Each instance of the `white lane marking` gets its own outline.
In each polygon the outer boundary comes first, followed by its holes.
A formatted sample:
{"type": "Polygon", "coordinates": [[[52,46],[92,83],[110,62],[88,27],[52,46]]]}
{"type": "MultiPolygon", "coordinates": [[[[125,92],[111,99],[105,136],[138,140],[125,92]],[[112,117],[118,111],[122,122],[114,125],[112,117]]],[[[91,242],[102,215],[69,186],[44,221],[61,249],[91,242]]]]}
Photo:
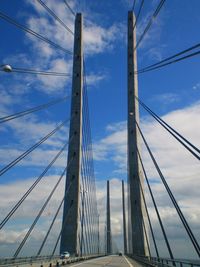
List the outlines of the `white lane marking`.
{"type": "Polygon", "coordinates": [[[130,267],[134,267],[133,266],[125,256],[123,256],[127,262],[130,267]]]}
{"type": "Polygon", "coordinates": [[[84,263],[90,262],[96,260],[100,260],[104,258],[108,257],[110,256],[106,256],[104,257],[100,257],[95,259],[91,259],[78,264],[72,265],[72,267],[81,265],[82,264],[86,264],[84,263]]]}

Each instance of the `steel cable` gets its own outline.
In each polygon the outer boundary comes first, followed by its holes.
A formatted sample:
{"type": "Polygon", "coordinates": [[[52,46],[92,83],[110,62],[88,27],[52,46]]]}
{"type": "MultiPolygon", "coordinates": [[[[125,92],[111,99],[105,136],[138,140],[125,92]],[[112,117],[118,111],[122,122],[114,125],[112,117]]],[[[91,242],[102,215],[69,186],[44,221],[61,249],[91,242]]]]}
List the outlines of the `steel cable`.
{"type": "Polygon", "coordinates": [[[68,141],[57,154],[54,158],[48,165],[45,169],[39,176],[36,180],[31,186],[25,193],[21,198],[10,211],[2,221],[0,224],[0,229],[4,228],[3,227],[11,217],[21,205],[28,196],[33,190],[36,186],[41,180],[47,172],[56,161],[59,157],[61,154],[65,149],[68,144],[68,141]]]}
{"type": "Polygon", "coordinates": [[[0,124],[17,118],[33,113],[47,108],[49,107],[65,101],[70,97],[68,96],[66,96],[66,97],[55,100],[52,101],[45,104],[40,105],[33,108],[28,109],[23,111],[17,112],[13,114],[5,116],[0,118],[0,124]]]}
{"type": "Polygon", "coordinates": [[[37,256],[38,256],[40,255],[43,248],[49,235],[54,224],[60,210],[62,206],[64,201],[64,196],[56,212],[50,225],[48,230],[42,243],[38,251],[37,256]]]}
{"type": "Polygon", "coordinates": [[[200,150],[190,142],[178,132],[167,123],[160,117],[155,113],[148,107],[137,97],[135,96],[136,99],[140,104],[154,119],[170,133],[176,140],[180,143],[194,156],[199,160],[200,160],[200,156],[198,155],[192,150],[193,149],[199,153],[200,153],[200,150]],[[188,144],[190,146],[189,148],[186,144],[188,144]],[[192,147],[192,149],[191,149],[190,147],[192,147]]]}
{"type": "MultiPolygon", "coordinates": [[[[153,241],[156,254],[159,259],[159,254],[157,244],[155,239],[155,235],[154,234],[152,225],[149,214],[147,206],[145,197],[144,192],[140,179],[139,178],[139,183],[142,194],[142,196],[146,212],[147,216],[147,217],[149,224],[150,229],[153,241]]],[[[137,147],[137,151],[140,161],[142,160],[138,150],[138,149],[137,147]]]]}
{"type": "Polygon", "coordinates": [[[195,250],[199,257],[200,257],[200,247],[194,235],[185,218],[175,198],[166,181],[154,157],[142,132],[137,122],[136,123],[137,127],[143,140],[145,145],[157,171],[166,190],[176,210],[183,225],[192,243],[195,250]]]}
{"type": "Polygon", "coordinates": [[[138,42],[137,42],[135,47],[134,50],[136,50],[136,49],[139,45],[150,28],[153,22],[156,18],[160,11],[166,0],[161,0],[158,5],[156,9],[150,19],[147,25],[139,39],[138,42]]]}
{"type": "Polygon", "coordinates": [[[137,153],[138,153],[142,168],[147,184],[150,194],[152,200],[157,216],[162,232],[164,237],[165,243],[167,247],[168,251],[169,254],[171,259],[174,259],[174,257],[168,240],[167,235],[165,231],[164,226],[162,222],[162,221],[157,205],[155,199],[153,195],[153,193],[151,189],[150,184],[148,180],[146,172],[141,158],[138,150],[137,148],[137,153]]]}
{"type": "Polygon", "coordinates": [[[13,258],[17,258],[17,257],[19,254],[25,243],[30,235],[32,231],[42,214],[44,210],[49,202],[55,191],[62,179],[66,171],[67,167],[66,167],[62,173],[53,189],[48,197],[40,210],[31,226],[23,239],[19,246],[14,254],[13,258]]]}
{"type": "Polygon", "coordinates": [[[70,28],[54,13],[42,0],[37,0],[40,4],[40,5],[44,7],[50,15],[64,27],[67,31],[73,35],[74,35],[74,34],[70,28]]]}
{"type": "Polygon", "coordinates": [[[133,31],[137,25],[139,17],[141,13],[142,8],[144,4],[144,0],[142,0],[139,8],[138,14],[137,14],[133,28],[133,31]]]}
{"type": "Polygon", "coordinates": [[[134,13],[135,8],[136,0],[133,0],[132,12],[133,11],[134,13]]]}
{"type": "MultiPolygon", "coordinates": [[[[9,74],[13,72],[14,73],[28,74],[39,75],[49,76],[66,77],[71,77],[71,74],[67,73],[65,73],[49,71],[36,70],[32,69],[22,68],[12,67],[12,69],[10,72],[6,72],[9,73],[9,74]]],[[[5,72],[5,70],[4,69],[0,69],[1,72],[5,72]]],[[[2,66],[4,66],[3,64],[2,66]]]]}
{"type": "Polygon", "coordinates": [[[165,63],[165,62],[175,58],[184,54],[191,51],[196,49],[199,48],[200,48],[200,43],[197,44],[189,48],[177,53],[162,60],[153,64],[138,70],[136,73],[142,73],[149,69],[150,69],[163,63],[165,63]]]}
{"type": "Polygon", "coordinates": [[[144,70],[145,71],[135,72],[139,74],[147,72],[161,68],[165,66],[167,66],[178,62],[186,59],[189,58],[196,56],[200,54],[200,50],[196,52],[195,52],[180,58],[174,60],[163,64],[159,65],[155,67],[144,70]]]}
{"type": "Polygon", "coordinates": [[[63,222],[61,229],[55,243],[54,247],[52,251],[51,258],[54,256],[57,246],[62,234],[64,228],[67,222],[68,215],[73,204],[72,202],[71,205],[68,210],[63,222]]]}
{"type": "Polygon", "coordinates": [[[5,14],[1,12],[0,13],[0,18],[1,18],[9,23],[26,32],[32,35],[45,42],[49,44],[55,48],[61,50],[66,53],[71,55],[74,54],[70,51],[64,48],[57,44],[45,37],[36,32],[25,26],[19,23],[10,17],[5,14]]]}
{"type": "Polygon", "coordinates": [[[76,15],[76,14],[67,2],[66,0],[63,0],[65,4],[70,11],[75,17],[76,15]]]}
{"type": "MultiPolygon", "coordinates": [[[[96,228],[98,212],[97,211],[96,190],[94,173],[93,158],[92,151],[91,134],[91,130],[89,116],[88,98],[87,95],[87,87],[85,63],[84,61],[84,85],[85,91],[84,89],[85,94],[84,95],[85,99],[86,115],[87,113],[86,120],[87,138],[88,145],[87,143],[89,154],[89,163],[90,179],[92,183],[91,191],[92,193],[92,213],[93,229],[93,233],[95,233],[95,228],[96,228]]],[[[98,236],[93,234],[93,236],[92,240],[94,249],[95,249],[95,244],[97,244],[97,240],[98,236]]]]}
{"type": "Polygon", "coordinates": [[[29,154],[33,151],[40,145],[46,141],[47,139],[53,135],[62,127],[70,120],[68,119],[67,119],[64,121],[59,125],[52,131],[44,137],[38,142],[31,147],[19,156],[14,160],[7,165],[3,168],[0,171],[0,176],[1,176],[14,166],[29,154]]]}

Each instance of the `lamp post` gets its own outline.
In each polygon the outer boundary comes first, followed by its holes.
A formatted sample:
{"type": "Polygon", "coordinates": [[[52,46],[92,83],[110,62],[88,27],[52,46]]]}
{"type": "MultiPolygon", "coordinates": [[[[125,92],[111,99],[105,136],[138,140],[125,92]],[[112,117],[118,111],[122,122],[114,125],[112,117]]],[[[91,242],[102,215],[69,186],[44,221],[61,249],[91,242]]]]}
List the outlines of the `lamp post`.
{"type": "Polygon", "coordinates": [[[98,224],[98,256],[100,253],[100,238],[99,225],[99,220],[100,214],[97,214],[98,224]]]}

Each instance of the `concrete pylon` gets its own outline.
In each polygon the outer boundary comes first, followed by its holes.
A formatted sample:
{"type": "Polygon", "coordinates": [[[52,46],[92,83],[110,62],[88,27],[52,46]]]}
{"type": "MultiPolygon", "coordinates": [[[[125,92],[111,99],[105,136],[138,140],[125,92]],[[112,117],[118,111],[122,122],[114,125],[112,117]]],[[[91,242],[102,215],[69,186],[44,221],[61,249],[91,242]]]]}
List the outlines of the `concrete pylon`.
{"type": "Polygon", "coordinates": [[[127,240],[126,225],[126,220],[125,205],[125,195],[124,186],[124,182],[122,179],[122,200],[123,216],[123,229],[124,245],[124,254],[127,254],[127,240]]]}
{"type": "Polygon", "coordinates": [[[106,238],[107,236],[106,240],[107,244],[106,249],[107,255],[111,254],[112,250],[111,245],[111,228],[110,211],[110,188],[109,181],[107,181],[107,210],[106,227],[106,238]]]}
{"type": "Polygon", "coordinates": [[[128,245],[128,253],[135,255],[147,255],[147,244],[145,238],[143,226],[143,222],[142,218],[144,218],[144,222],[146,222],[146,215],[143,201],[141,192],[139,178],[143,187],[144,179],[142,172],[142,170],[137,152],[137,148],[140,149],[139,138],[139,133],[135,121],[139,122],[139,112],[138,103],[135,97],[139,96],[138,95],[138,80],[136,72],[137,70],[137,55],[135,47],[136,47],[136,27],[134,27],[135,23],[135,16],[131,10],[128,14],[128,238],[129,236],[128,245]]]}
{"type": "Polygon", "coordinates": [[[76,16],[75,23],[74,47],[73,68],[72,92],[71,109],[71,116],[69,136],[68,157],[68,165],[66,177],[65,198],[64,203],[63,218],[61,240],[60,248],[60,252],[68,251],[72,255],[80,255],[80,245],[78,239],[78,234],[80,231],[80,216],[79,212],[80,200],[80,186],[81,164],[81,156],[82,134],[82,99],[83,77],[83,62],[82,39],[82,16],[79,12],[76,16]]]}

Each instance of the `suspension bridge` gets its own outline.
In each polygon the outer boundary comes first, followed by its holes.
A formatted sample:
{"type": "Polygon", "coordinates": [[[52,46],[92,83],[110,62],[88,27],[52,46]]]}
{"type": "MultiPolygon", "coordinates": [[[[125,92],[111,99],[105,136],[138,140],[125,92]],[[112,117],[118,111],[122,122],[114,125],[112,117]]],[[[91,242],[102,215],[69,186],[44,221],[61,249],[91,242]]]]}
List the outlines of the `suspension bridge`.
{"type": "Polygon", "coordinates": [[[128,138],[127,147],[127,167],[128,171],[127,188],[127,199],[123,180],[121,189],[122,195],[123,238],[124,252],[115,247],[112,232],[112,208],[110,204],[110,184],[107,180],[106,219],[104,234],[100,230],[100,225],[97,198],[91,131],[90,126],[88,92],[86,70],[86,63],[83,46],[84,31],[83,22],[84,18],[82,14],[74,11],[66,0],[62,2],[74,18],[74,33],[44,1],[37,0],[39,6],[72,36],[74,43],[73,52],[67,49],[28,27],[20,23],[0,10],[0,19],[7,23],[44,43],[73,57],[73,68],[72,73],[65,73],[57,71],[48,71],[14,66],[7,63],[1,64],[1,80],[6,75],[20,74],[62,77],[72,77],[71,93],[59,99],[55,99],[49,102],[0,117],[0,126],[54,106],[58,109],[61,104],[71,101],[71,107],[70,116],[58,124],[39,140],[28,148],[7,164],[1,167],[0,174],[2,178],[36,150],[47,143],[63,129],[69,129],[59,150],[40,173],[9,210],[1,211],[0,236],[11,220],[16,220],[16,226],[27,224],[25,230],[17,241],[17,246],[13,246],[11,257],[0,257],[0,266],[58,266],[62,265],[79,266],[195,266],[199,266],[200,248],[198,240],[183,211],[165,177],[140,125],[139,106],[145,110],[159,124],[192,156],[194,161],[200,161],[200,149],[191,142],[158,115],[139,98],[138,75],[182,61],[199,54],[199,43],[141,69],[137,69],[137,49],[159,14],[166,1],[161,0],[152,14],[143,32],[137,40],[136,35],[137,23],[145,1],[141,1],[136,17],[134,14],[136,1],[134,1],[132,10],[128,12],[127,21],[127,61],[128,67],[127,71],[128,81],[127,134],[128,138]],[[147,152],[176,212],[176,216],[181,222],[190,243],[192,249],[196,256],[196,260],[186,259],[183,254],[181,259],[177,259],[163,221],[142,155],[141,143],[143,144],[147,152]],[[42,182],[56,163],[67,151],[67,158],[65,167],[56,171],[57,175],[53,187],[49,189],[43,200],[42,206],[36,208],[37,212],[33,212],[35,216],[34,220],[20,221],[15,218],[16,213],[38,188],[42,186],[42,182]],[[46,233],[42,233],[43,240],[39,246],[35,247],[31,256],[26,256],[23,251],[32,234],[50,205],[52,199],[59,190],[61,183],[64,188],[64,194],[61,198],[50,221],[43,221],[46,233]],[[169,257],[163,257],[157,241],[146,199],[145,181],[152,202],[165,246],[165,253],[169,257]],[[47,242],[56,224],[57,230],[57,236],[53,235],[50,248],[47,242]],[[70,257],[59,258],[65,252],[69,253],[70,257]],[[59,214],[62,214],[62,220],[58,220],[59,214]],[[43,252],[48,245],[48,253],[43,252]]]}

